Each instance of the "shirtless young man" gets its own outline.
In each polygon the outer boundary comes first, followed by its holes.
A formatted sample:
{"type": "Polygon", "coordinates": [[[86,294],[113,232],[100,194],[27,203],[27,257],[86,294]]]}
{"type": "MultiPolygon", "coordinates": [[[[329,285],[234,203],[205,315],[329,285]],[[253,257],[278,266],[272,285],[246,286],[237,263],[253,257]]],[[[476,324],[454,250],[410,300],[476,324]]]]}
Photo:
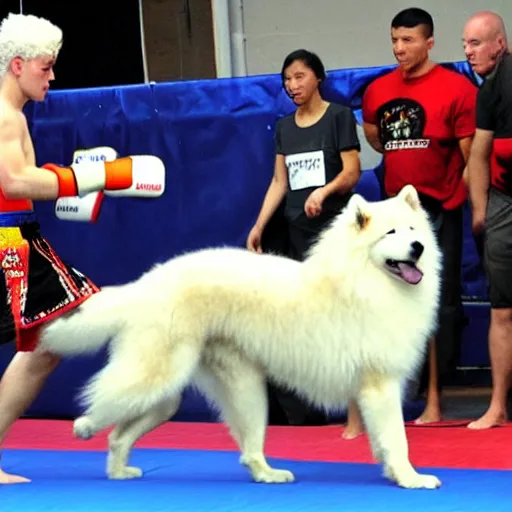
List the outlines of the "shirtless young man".
{"type": "MultiPolygon", "coordinates": [[[[46,379],[59,362],[55,355],[32,352],[37,342],[37,332],[41,324],[76,307],[99,290],[87,277],[61,261],[40,233],[33,209],[32,200],[54,200],[64,198],[80,200],[84,196],[101,191],[116,190],[118,195],[142,195],[136,191],[137,162],[128,157],[107,163],[79,165],[65,168],[50,164],[37,168],[33,145],[22,109],[28,101],[43,101],[54,78],[53,68],[62,44],[62,31],[47,20],[31,16],[9,14],[0,24],[0,269],[0,344],[15,341],[17,353],[0,380],[0,445],[4,440],[9,428],[34,400],[46,379]]],[[[27,482],[26,478],[8,473],[0,469],[0,484],[27,482]]],[[[144,162],[145,181],[149,180],[153,174],[148,162],[144,162]]],[[[163,178],[163,164],[155,157],[143,157],[156,159],[161,166],[155,174],[155,179],[163,178]]],[[[163,183],[150,184],[163,192],[163,183]]]]}

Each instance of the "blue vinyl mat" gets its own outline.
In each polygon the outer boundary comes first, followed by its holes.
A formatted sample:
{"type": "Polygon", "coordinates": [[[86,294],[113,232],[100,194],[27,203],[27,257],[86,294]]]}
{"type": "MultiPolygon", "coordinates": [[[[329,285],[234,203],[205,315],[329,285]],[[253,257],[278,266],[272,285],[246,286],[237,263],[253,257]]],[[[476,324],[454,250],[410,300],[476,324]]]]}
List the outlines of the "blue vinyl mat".
{"type": "Polygon", "coordinates": [[[237,512],[325,511],[454,512],[510,512],[512,508],[512,471],[428,469],[443,481],[443,488],[436,490],[410,490],[400,489],[381,477],[380,467],[375,465],[271,460],[275,467],[288,469],[294,472],[297,481],[287,484],[258,484],[251,482],[248,472],[238,464],[238,454],[231,452],[176,450],[136,449],[132,456],[131,464],[140,465],[145,472],[143,479],[127,481],[108,481],[104,474],[105,452],[22,450],[5,450],[5,470],[21,473],[32,479],[32,483],[0,487],[0,512],[93,512],[112,511],[129,512],[184,511],[237,512]]]}

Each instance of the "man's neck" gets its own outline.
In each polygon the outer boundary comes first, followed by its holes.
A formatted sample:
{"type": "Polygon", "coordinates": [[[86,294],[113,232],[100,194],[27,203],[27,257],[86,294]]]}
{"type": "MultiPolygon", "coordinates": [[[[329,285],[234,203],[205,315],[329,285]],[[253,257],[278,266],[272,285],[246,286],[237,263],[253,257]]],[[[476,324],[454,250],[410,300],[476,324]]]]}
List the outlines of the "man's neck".
{"type": "Polygon", "coordinates": [[[505,55],[509,54],[506,48],[496,57],[496,61],[494,66],[492,70],[486,75],[482,77],[485,80],[490,78],[495,75],[499,66],[505,55]]]}
{"type": "Polygon", "coordinates": [[[435,67],[436,63],[428,59],[416,67],[406,71],[402,70],[402,77],[406,80],[408,80],[422,77],[431,71],[435,67]]]}
{"type": "Polygon", "coordinates": [[[0,82],[0,98],[9,105],[16,110],[21,111],[29,99],[23,94],[18,85],[16,81],[11,75],[7,74],[3,78],[0,82]]]}

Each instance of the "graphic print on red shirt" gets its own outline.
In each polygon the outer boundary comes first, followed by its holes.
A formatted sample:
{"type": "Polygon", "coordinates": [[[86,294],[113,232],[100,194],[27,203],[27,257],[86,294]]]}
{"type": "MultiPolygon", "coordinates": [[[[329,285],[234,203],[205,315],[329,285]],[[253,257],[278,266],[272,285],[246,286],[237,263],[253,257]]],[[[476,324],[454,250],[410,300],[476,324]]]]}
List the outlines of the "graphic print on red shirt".
{"type": "Polygon", "coordinates": [[[382,146],[386,151],[392,151],[404,149],[424,149],[429,147],[429,138],[423,138],[425,126],[425,112],[422,106],[417,102],[413,100],[405,98],[397,98],[382,105],[377,112],[377,118],[381,121],[379,126],[382,146]]]}

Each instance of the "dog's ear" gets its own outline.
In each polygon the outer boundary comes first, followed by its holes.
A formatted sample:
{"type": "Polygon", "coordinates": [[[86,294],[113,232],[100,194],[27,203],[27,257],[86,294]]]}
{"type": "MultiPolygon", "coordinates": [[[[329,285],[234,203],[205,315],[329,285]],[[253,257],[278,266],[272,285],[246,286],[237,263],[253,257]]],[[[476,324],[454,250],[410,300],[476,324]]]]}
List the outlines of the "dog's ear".
{"type": "Polygon", "coordinates": [[[350,212],[350,216],[354,219],[356,227],[360,230],[364,229],[368,224],[370,220],[370,216],[367,212],[367,202],[360,194],[356,194],[351,197],[348,203],[346,209],[350,212]]]}
{"type": "Polygon", "coordinates": [[[370,216],[360,209],[357,209],[356,214],[356,222],[359,229],[362,230],[367,226],[370,220],[370,216]]]}
{"type": "Polygon", "coordinates": [[[421,205],[417,191],[414,186],[410,185],[405,185],[399,192],[398,196],[410,205],[413,210],[419,210],[421,207],[421,205]]]}

